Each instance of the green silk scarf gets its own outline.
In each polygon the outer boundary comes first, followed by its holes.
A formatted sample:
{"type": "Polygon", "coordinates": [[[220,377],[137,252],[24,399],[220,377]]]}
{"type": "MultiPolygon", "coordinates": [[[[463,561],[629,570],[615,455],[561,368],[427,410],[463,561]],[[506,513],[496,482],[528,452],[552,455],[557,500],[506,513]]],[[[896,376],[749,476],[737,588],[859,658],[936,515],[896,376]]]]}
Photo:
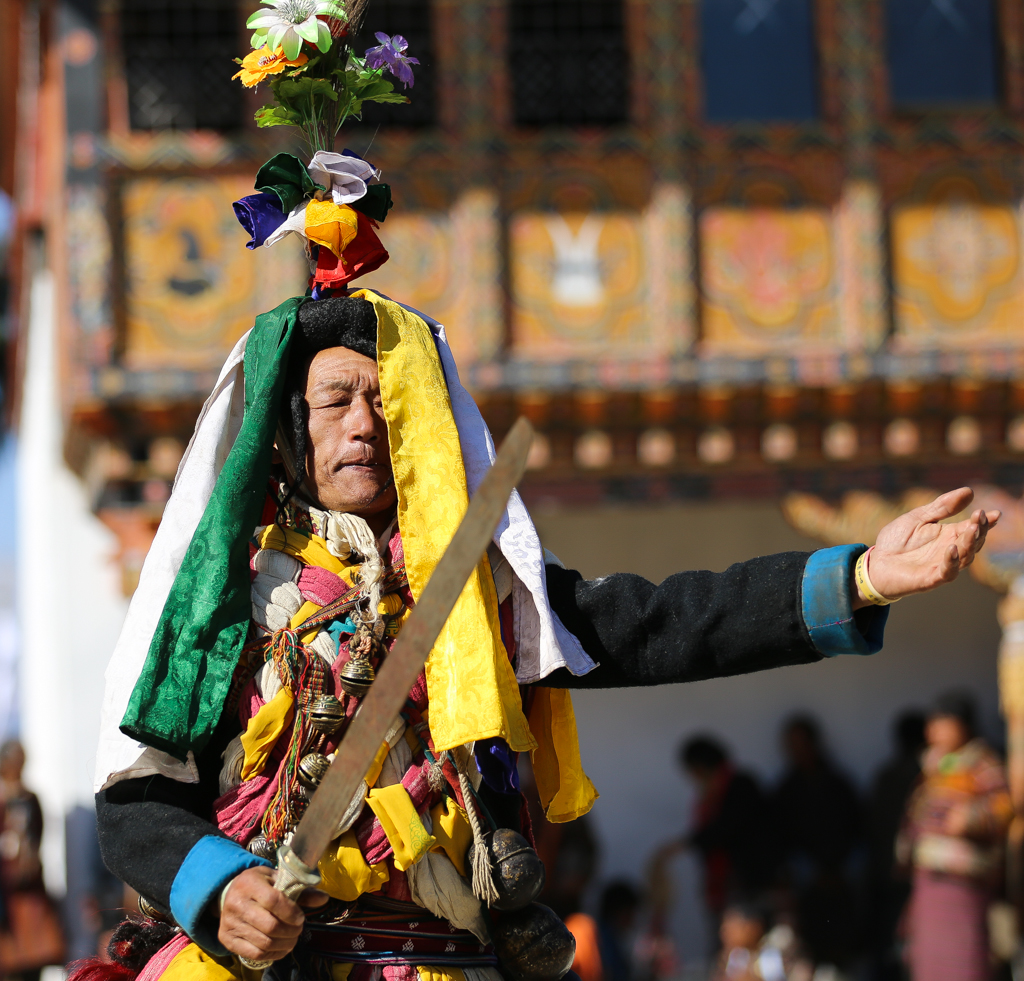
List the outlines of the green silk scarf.
{"type": "Polygon", "coordinates": [[[198,755],[207,744],[218,722],[238,658],[245,641],[251,615],[248,543],[263,508],[290,346],[303,298],[293,298],[257,318],[244,352],[244,414],[242,424],[173,584],[120,727],[125,734],[184,761],[189,750],[198,755]]]}

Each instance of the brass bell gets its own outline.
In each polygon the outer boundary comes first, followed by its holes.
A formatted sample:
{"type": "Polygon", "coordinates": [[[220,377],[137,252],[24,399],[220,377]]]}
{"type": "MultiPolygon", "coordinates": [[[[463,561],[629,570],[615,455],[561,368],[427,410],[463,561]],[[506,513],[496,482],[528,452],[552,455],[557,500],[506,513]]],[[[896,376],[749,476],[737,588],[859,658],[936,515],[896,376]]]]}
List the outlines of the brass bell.
{"type": "Polygon", "coordinates": [[[298,765],[297,772],[298,779],[301,785],[308,790],[315,790],[330,767],[330,762],[325,755],[317,753],[310,753],[303,757],[298,765]]]}
{"type": "Polygon", "coordinates": [[[254,855],[272,862],[276,859],[276,850],[272,842],[262,835],[257,835],[250,840],[247,846],[248,850],[254,855]]]}
{"type": "Polygon", "coordinates": [[[340,673],[340,683],[343,690],[348,694],[360,698],[368,692],[375,678],[375,672],[369,659],[361,657],[353,657],[343,667],[340,673]]]}
{"type": "Polygon", "coordinates": [[[318,732],[329,736],[338,729],[345,718],[344,708],[338,698],[330,694],[324,694],[317,697],[309,710],[309,718],[312,728],[318,732]]]}
{"type": "MultiPolygon", "coordinates": [[[[523,836],[509,828],[499,828],[485,836],[486,844],[491,857],[492,879],[498,894],[498,899],[491,904],[494,909],[510,911],[523,908],[537,898],[543,889],[545,882],[545,867],[537,853],[523,836]]],[[[472,868],[475,843],[471,842],[467,858],[467,866],[472,868]]]]}
{"type": "Polygon", "coordinates": [[[564,976],[571,968],[575,955],[576,944],[573,935],[558,916],[547,906],[534,902],[522,909],[501,915],[491,927],[495,951],[507,973],[516,981],[553,981],[564,976]]]}

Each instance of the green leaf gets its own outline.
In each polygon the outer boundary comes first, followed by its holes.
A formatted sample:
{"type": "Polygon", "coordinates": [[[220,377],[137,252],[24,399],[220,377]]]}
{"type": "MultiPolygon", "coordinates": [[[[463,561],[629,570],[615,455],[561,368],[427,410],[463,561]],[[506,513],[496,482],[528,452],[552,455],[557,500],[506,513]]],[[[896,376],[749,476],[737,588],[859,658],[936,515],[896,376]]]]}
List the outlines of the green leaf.
{"type": "Polygon", "coordinates": [[[278,106],[264,106],[256,112],[254,118],[259,128],[285,125],[294,126],[300,126],[302,122],[300,114],[278,106]]]}
{"type": "Polygon", "coordinates": [[[410,99],[400,93],[392,92],[373,96],[364,96],[361,101],[368,101],[383,104],[406,104],[410,103],[410,99]]]}

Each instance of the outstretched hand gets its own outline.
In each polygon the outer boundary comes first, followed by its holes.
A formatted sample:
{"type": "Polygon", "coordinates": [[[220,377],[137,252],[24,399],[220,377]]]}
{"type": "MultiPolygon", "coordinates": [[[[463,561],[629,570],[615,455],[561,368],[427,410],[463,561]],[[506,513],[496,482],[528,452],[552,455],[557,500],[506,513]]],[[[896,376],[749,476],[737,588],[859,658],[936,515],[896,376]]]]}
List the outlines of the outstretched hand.
{"type": "MultiPolygon", "coordinates": [[[[887,598],[895,600],[907,595],[927,591],[956,578],[960,571],[968,566],[984,545],[987,531],[999,521],[1000,511],[977,510],[967,519],[957,523],[939,524],[962,511],[973,501],[973,490],[965,487],[941,495],[928,504],[905,513],[880,530],[868,560],[868,574],[875,589],[887,598]]],[[[851,586],[854,609],[868,606],[870,602],[854,582],[851,586]]]]}

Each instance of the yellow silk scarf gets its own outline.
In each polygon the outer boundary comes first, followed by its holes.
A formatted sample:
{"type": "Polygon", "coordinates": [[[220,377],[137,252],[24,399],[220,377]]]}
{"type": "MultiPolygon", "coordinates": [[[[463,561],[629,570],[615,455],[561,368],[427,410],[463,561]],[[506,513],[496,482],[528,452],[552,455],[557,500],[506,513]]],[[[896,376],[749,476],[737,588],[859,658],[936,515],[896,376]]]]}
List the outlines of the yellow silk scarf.
{"type": "MultiPolygon", "coordinates": [[[[490,737],[502,737],[515,751],[533,751],[544,804],[552,821],[568,821],[588,811],[597,795],[581,764],[570,693],[538,688],[530,724],[524,716],[518,685],[501,640],[497,598],[486,555],[469,580],[426,662],[431,734],[438,752],[490,737]]],[[[446,381],[430,328],[420,317],[367,289],[352,294],[374,303],[378,319],[378,370],[398,499],[398,516],[411,592],[418,598],[468,508],[468,493],[463,459],[446,381]]]]}

